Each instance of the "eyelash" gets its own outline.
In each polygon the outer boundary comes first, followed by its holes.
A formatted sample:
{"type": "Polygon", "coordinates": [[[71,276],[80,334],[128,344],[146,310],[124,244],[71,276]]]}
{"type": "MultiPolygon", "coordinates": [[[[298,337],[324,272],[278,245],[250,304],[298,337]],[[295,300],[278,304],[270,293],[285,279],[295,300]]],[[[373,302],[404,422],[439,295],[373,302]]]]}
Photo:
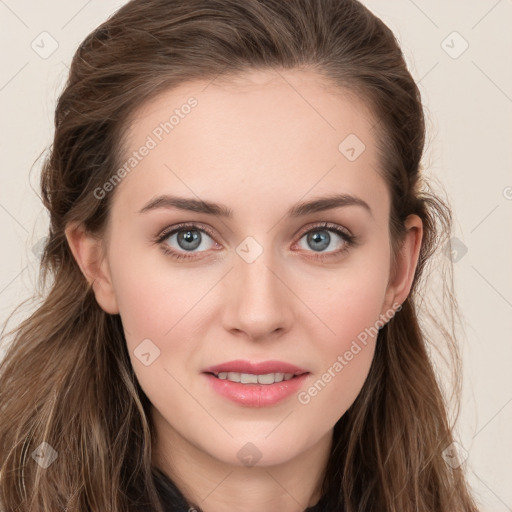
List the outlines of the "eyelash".
{"type": "MultiPolygon", "coordinates": [[[[186,223],[175,226],[170,230],[167,228],[154,239],[152,243],[159,244],[165,254],[176,260],[193,260],[197,257],[187,254],[186,252],[182,253],[169,248],[168,244],[164,243],[169,237],[178,232],[182,231],[191,230],[203,232],[210,236],[215,241],[214,232],[205,226],[192,223],[186,223]]],[[[356,237],[350,234],[346,231],[335,224],[326,222],[322,222],[305,231],[299,236],[298,241],[311,232],[324,230],[333,232],[340,236],[344,242],[342,249],[328,253],[316,253],[313,259],[324,261],[331,258],[339,256],[350,248],[356,245],[356,237]]]]}

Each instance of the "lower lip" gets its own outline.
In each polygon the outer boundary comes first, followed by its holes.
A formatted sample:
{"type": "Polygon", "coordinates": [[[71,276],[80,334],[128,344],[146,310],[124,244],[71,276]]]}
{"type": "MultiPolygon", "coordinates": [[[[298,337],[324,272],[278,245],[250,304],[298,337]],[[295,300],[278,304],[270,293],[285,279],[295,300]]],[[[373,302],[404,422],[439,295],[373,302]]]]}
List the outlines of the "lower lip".
{"type": "Polygon", "coordinates": [[[264,407],[274,405],[282,401],[298,391],[301,387],[309,374],[307,373],[288,380],[272,384],[245,384],[233,382],[226,379],[220,379],[210,374],[204,374],[212,387],[216,392],[232,401],[244,406],[251,407],[264,407]]]}

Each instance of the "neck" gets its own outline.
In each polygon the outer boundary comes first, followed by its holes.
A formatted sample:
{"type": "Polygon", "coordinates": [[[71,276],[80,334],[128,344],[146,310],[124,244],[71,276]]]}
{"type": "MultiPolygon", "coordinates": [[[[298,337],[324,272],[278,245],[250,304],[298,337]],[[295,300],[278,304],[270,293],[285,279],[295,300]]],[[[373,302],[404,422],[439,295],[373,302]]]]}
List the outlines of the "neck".
{"type": "Polygon", "coordinates": [[[274,465],[261,465],[247,466],[240,464],[232,464],[219,460],[197,446],[190,443],[174,429],[153,409],[153,415],[156,437],[153,449],[154,464],[162,470],[176,485],[190,504],[195,504],[205,512],[231,512],[235,510],[244,510],[244,512],[266,512],[270,510],[279,510],[283,512],[301,512],[317,503],[321,497],[321,487],[332,444],[332,429],[314,445],[290,459],[274,465]]]}

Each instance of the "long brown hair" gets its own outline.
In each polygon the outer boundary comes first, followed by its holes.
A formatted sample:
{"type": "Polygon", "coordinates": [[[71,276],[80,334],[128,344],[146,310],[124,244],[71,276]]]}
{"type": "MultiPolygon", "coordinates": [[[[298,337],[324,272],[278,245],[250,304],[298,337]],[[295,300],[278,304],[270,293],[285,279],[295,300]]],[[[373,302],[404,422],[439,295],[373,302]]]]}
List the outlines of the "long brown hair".
{"type": "MultiPolygon", "coordinates": [[[[42,256],[39,286],[45,298],[36,310],[7,335],[13,335],[0,369],[0,503],[7,511],[133,511],[145,509],[162,512],[151,455],[152,429],[148,400],[139,386],[129,360],[120,317],[103,312],[72,255],[65,236],[65,227],[76,220],[90,232],[102,236],[114,191],[99,199],[94,192],[113,176],[123,160],[123,139],[130,115],[145,102],[165,90],[194,79],[209,80],[254,69],[310,69],[343,88],[353,91],[367,102],[377,122],[374,128],[379,141],[380,169],[391,193],[390,232],[395,252],[404,232],[404,219],[411,213],[422,217],[424,237],[412,290],[399,313],[380,330],[372,366],[361,393],[335,426],[333,447],[322,488],[329,510],[353,512],[476,512],[461,466],[453,468],[443,459],[443,450],[453,442],[448,406],[429,357],[429,344],[418,320],[418,287],[426,266],[451,227],[450,211],[445,202],[423,189],[420,162],[424,148],[425,124],[419,89],[408,71],[396,39],[386,25],[356,0],[131,0],[83,41],[73,58],[69,78],[56,107],[54,141],[41,173],[42,200],[50,215],[50,228],[42,256]],[[46,468],[36,462],[38,450],[58,458],[46,468]]],[[[460,369],[457,347],[447,330],[445,338],[453,357],[457,383],[460,369]]]]}

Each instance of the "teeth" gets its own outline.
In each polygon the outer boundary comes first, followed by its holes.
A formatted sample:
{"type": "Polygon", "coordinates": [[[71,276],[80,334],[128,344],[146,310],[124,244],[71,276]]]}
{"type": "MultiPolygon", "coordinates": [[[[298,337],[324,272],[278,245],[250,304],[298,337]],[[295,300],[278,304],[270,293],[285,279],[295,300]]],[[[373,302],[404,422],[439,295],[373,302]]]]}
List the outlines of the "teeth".
{"type": "Polygon", "coordinates": [[[250,374],[246,374],[242,373],[241,375],[240,373],[240,382],[244,384],[254,384],[258,383],[258,376],[256,375],[250,374]]]}
{"type": "Polygon", "coordinates": [[[285,380],[290,380],[295,374],[289,373],[273,373],[261,375],[257,375],[245,373],[231,372],[220,372],[217,376],[219,379],[232,381],[233,382],[240,382],[244,384],[271,384],[285,380]]]}

